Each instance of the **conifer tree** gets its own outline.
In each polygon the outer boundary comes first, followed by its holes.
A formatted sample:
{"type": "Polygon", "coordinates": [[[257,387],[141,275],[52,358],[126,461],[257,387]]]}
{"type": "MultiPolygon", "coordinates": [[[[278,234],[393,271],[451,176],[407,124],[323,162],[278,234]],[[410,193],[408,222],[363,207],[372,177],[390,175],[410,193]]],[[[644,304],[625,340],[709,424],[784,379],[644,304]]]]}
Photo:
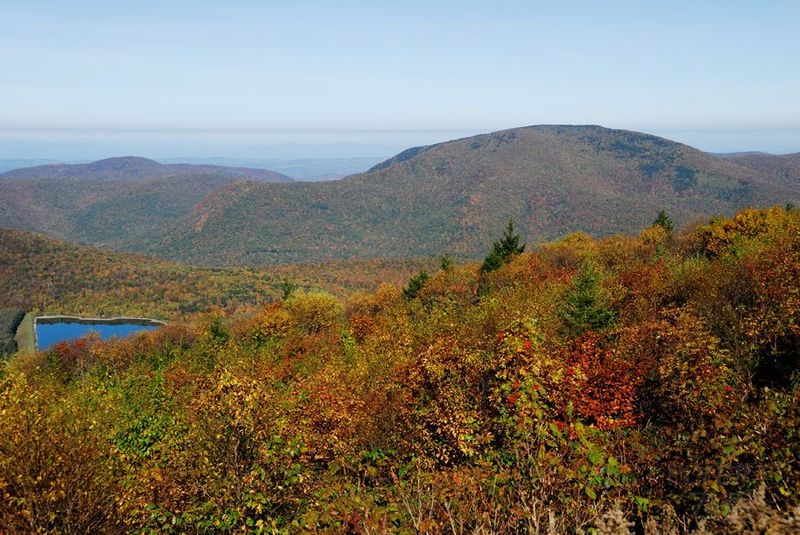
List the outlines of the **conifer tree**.
{"type": "Polygon", "coordinates": [[[513,256],[524,252],[525,244],[520,245],[520,235],[515,233],[515,229],[513,219],[510,219],[508,223],[501,241],[494,242],[492,250],[485,259],[481,268],[481,272],[490,272],[498,269],[509,262],[513,256]]]}
{"type": "Polygon", "coordinates": [[[285,278],[281,282],[279,286],[281,290],[282,294],[282,300],[284,301],[288,300],[297,288],[296,284],[285,278]]]}
{"type": "Polygon", "coordinates": [[[673,228],[673,223],[671,219],[667,214],[665,210],[661,209],[652,224],[654,226],[660,226],[665,229],[668,233],[672,232],[673,228]]]}
{"type": "Polygon", "coordinates": [[[447,272],[451,272],[454,268],[454,263],[451,257],[447,254],[446,254],[440,258],[440,270],[447,272]]]}
{"type": "Polygon", "coordinates": [[[416,275],[410,278],[407,287],[403,291],[403,295],[405,299],[410,300],[416,298],[424,285],[430,277],[426,270],[422,270],[416,275]]]}
{"type": "Polygon", "coordinates": [[[589,330],[599,331],[611,325],[616,320],[616,312],[609,307],[608,298],[601,290],[599,286],[599,275],[591,263],[586,262],[582,266],[565,295],[564,300],[558,311],[559,315],[564,323],[568,336],[575,337],[589,330]]]}

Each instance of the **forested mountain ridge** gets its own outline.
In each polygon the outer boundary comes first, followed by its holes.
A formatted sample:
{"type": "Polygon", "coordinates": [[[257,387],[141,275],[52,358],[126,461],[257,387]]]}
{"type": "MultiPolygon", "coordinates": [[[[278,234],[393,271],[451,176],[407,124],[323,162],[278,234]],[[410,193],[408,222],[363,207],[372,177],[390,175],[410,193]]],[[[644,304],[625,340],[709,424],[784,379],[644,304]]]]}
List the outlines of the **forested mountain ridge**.
{"type": "Polygon", "coordinates": [[[660,209],[667,209],[679,225],[707,213],[729,214],[744,206],[764,206],[800,198],[799,190],[763,170],[755,170],[672,141],[650,135],[593,126],[531,126],[406,150],[365,173],[326,184],[284,184],[234,183],[210,194],[189,214],[166,230],[161,241],[151,241],[146,251],[201,264],[257,264],[342,258],[434,255],[443,251],[466,257],[477,256],[511,217],[532,242],[550,239],[578,230],[601,236],[643,228],[660,209]]]}
{"type": "Polygon", "coordinates": [[[796,153],[777,155],[755,152],[734,154],[723,156],[728,160],[774,178],[783,180],[788,187],[800,188],[800,153],[796,153]]]}
{"type": "Polygon", "coordinates": [[[299,290],[322,289],[337,295],[345,295],[357,290],[373,290],[381,281],[404,282],[414,271],[434,265],[432,261],[424,259],[396,261],[379,260],[317,265],[286,265],[265,269],[235,268],[217,269],[192,267],[139,254],[119,253],[93,247],[73,244],[30,232],[0,228],[0,309],[15,308],[49,314],[146,316],[169,320],[179,319],[189,314],[214,310],[228,312],[251,305],[263,305],[281,297],[287,284],[299,290]]]}
{"type": "Polygon", "coordinates": [[[240,179],[261,180],[273,182],[292,182],[290,177],[267,169],[223,166],[219,165],[175,163],[163,164],[146,158],[130,156],[108,158],[85,164],[52,164],[16,169],[0,174],[0,179],[45,179],[64,178],[113,181],[128,180],[151,180],[169,177],[198,175],[202,176],[209,175],[240,179]]]}
{"type": "Polygon", "coordinates": [[[120,250],[139,250],[165,227],[188,213],[207,195],[237,180],[292,181],[287,176],[267,170],[206,165],[164,164],[138,157],[118,157],[85,164],[57,164],[18,169],[0,175],[0,227],[42,232],[71,241],[111,247],[120,250]]]}
{"type": "Polygon", "coordinates": [[[163,319],[175,319],[192,312],[229,309],[234,306],[263,303],[279,296],[280,279],[251,269],[227,270],[199,269],[138,254],[120,253],[63,242],[44,236],[27,232],[0,228],[0,307],[14,307],[51,314],[58,313],[94,316],[105,315],[124,315],[145,316],[163,319]]]}
{"type": "Polygon", "coordinates": [[[0,226],[43,232],[68,240],[154,255],[202,265],[251,265],[322,262],[332,259],[431,257],[445,252],[464,258],[477,257],[511,217],[531,242],[540,242],[579,230],[598,236],[639,230],[648,224],[659,210],[666,209],[678,225],[707,214],[730,214],[743,207],[800,201],[791,157],[765,156],[718,157],[657,136],[596,126],[541,125],[514,129],[409,149],[365,172],[328,183],[265,183],[217,173],[168,176],[155,179],[129,178],[137,168],[144,177],[153,168],[203,169],[207,166],[166,166],[139,158],[112,159],[81,167],[93,179],[73,177],[77,166],[47,166],[18,174],[51,172],[60,178],[5,178],[0,181],[0,226]],[[109,175],[99,180],[91,169],[94,164],[109,175]],[[113,179],[116,172],[128,179],[113,179]]]}

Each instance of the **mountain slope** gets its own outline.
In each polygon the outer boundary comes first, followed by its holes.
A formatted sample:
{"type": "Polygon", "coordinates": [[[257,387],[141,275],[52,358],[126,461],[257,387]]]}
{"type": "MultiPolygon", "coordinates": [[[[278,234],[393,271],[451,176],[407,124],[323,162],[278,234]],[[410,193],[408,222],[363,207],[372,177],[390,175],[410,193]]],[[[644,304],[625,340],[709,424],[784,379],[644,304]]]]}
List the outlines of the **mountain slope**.
{"type": "Polygon", "coordinates": [[[213,318],[180,319],[161,329],[116,341],[85,340],[63,344],[43,354],[14,357],[3,369],[0,385],[0,510],[4,532],[72,533],[244,533],[256,531],[327,533],[521,533],[576,534],[680,533],[670,526],[705,525],[692,533],[797,535],[800,488],[800,210],[751,210],[669,236],[663,227],[650,227],[637,236],[561,241],[516,255],[496,271],[481,275],[475,262],[434,272],[412,297],[389,285],[340,301],[320,293],[298,294],[280,303],[213,318]]]}
{"type": "Polygon", "coordinates": [[[111,252],[91,247],[71,244],[28,232],[0,228],[0,308],[11,307],[55,313],[98,315],[140,315],[162,318],[176,318],[186,313],[267,301],[279,295],[279,280],[265,273],[246,269],[217,270],[194,268],[141,255],[111,252]]]}
{"type": "Polygon", "coordinates": [[[183,163],[163,164],[145,158],[129,156],[109,158],[86,164],[55,164],[16,169],[0,174],[0,179],[21,179],[66,178],[116,181],[117,180],[151,180],[169,177],[198,175],[227,177],[237,179],[260,180],[272,182],[289,182],[293,180],[285,175],[266,169],[183,163]]]}
{"type": "Polygon", "coordinates": [[[354,257],[391,257],[448,253],[472,257],[483,254],[511,216],[529,241],[547,240],[576,230],[601,235],[638,229],[648,225],[659,210],[665,208],[679,225],[702,214],[731,213],[741,207],[771,205],[800,197],[798,191],[765,171],[755,170],[660,137],[593,126],[537,126],[514,129],[408,150],[362,174],[331,183],[295,184],[233,183],[207,197],[190,214],[165,231],[164,237],[143,248],[149,252],[202,264],[255,264],[306,261],[354,257]]]}
{"type": "Polygon", "coordinates": [[[208,194],[237,180],[292,181],[288,177],[268,170],[203,165],[163,164],[142,158],[124,157],[77,165],[50,165],[19,169],[0,175],[0,226],[42,232],[73,241],[110,246],[120,249],[141,249],[153,235],[158,235],[162,228],[187,214],[208,194]]]}
{"type": "Polygon", "coordinates": [[[13,307],[50,313],[98,315],[134,315],[164,318],[177,318],[189,312],[210,310],[217,307],[233,309],[243,305],[267,302],[281,297],[283,281],[290,280],[301,289],[322,288],[340,296],[359,290],[374,290],[382,281],[401,285],[415,272],[422,268],[431,269],[434,263],[426,259],[406,260],[378,260],[355,262],[336,262],[323,265],[285,265],[267,270],[243,268],[211,269],[192,267],[138,254],[120,253],[60,241],[34,233],[0,228],[0,310],[13,307]]]}
{"type": "Polygon", "coordinates": [[[775,155],[764,153],[752,152],[750,153],[741,153],[724,156],[726,159],[744,167],[763,173],[781,180],[788,186],[796,188],[800,187],[800,153],[787,154],[783,155],[775,155]]]}

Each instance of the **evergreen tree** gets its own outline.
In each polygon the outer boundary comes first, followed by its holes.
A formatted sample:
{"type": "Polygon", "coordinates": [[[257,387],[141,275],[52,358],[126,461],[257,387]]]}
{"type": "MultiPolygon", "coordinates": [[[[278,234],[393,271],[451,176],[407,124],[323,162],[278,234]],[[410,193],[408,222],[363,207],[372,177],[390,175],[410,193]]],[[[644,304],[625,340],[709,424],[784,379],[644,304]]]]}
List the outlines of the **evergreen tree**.
{"type": "Polygon", "coordinates": [[[429,278],[428,274],[425,270],[421,270],[417,275],[410,278],[407,287],[403,291],[403,296],[408,300],[416,298],[422,288],[429,278]]]}
{"type": "Polygon", "coordinates": [[[454,266],[453,261],[449,255],[445,254],[445,255],[441,257],[440,264],[440,268],[442,271],[449,272],[453,270],[454,266]]]}
{"type": "Polygon", "coordinates": [[[510,261],[513,256],[524,252],[525,244],[520,245],[520,235],[515,233],[514,223],[511,218],[508,223],[502,239],[498,242],[494,242],[492,249],[485,259],[481,268],[482,272],[490,272],[498,269],[510,261]]]}
{"type": "Polygon", "coordinates": [[[660,226],[664,228],[668,233],[672,232],[673,228],[673,222],[667,214],[665,210],[661,210],[652,224],[654,226],[660,226]]]}
{"type": "Polygon", "coordinates": [[[285,278],[281,282],[279,286],[282,292],[282,297],[283,301],[289,300],[289,298],[297,288],[297,285],[285,278]]]}
{"type": "Polygon", "coordinates": [[[565,325],[567,334],[572,337],[576,337],[588,330],[599,331],[611,325],[616,320],[616,312],[609,307],[607,296],[603,294],[598,284],[599,276],[595,269],[590,263],[586,262],[582,266],[565,295],[564,300],[558,312],[565,325]]]}

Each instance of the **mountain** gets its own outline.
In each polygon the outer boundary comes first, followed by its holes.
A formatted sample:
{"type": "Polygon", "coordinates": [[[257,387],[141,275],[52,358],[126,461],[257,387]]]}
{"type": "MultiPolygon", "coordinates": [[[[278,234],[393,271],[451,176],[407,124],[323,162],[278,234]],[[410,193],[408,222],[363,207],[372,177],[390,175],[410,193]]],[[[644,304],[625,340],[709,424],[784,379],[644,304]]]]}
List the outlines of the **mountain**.
{"type": "Polygon", "coordinates": [[[142,249],[151,236],[157,236],[161,229],[187,214],[207,195],[238,180],[289,182],[291,178],[269,170],[203,165],[173,164],[165,165],[145,158],[123,157],[103,160],[87,164],[69,164],[47,165],[14,170],[0,175],[0,226],[42,232],[73,241],[109,246],[119,249],[142,249]]]}
{"type": "Polygon", "coordinates": [[[50,164],[11,170],[0,175],[0,179],[48,179],[61,178],[110,181],[133,180],[152,180],[172,177],[215,176],[238,179],[261,180],[272,182],[289,182],[293,180],[285,175],[267,169],[179,163],[162,164],[146,158],[127,156],[110,158],[86,164],[50,164]]]}
{"type": "Polygon", "coordinates": [[[788,187],[800,188],[800,153],[796,153],[781,155],[775,155],[759,152],[750,152],[725,155],[725,158],[740,165],[783,181],[788,187]]]}
{"type": "Polygon", "coordinates": [[[253,270],[238,269],[216,270],[186,267],[176,263],[136,254],[120,253],[63,242],[37,234],[16,230],[0,229],[0,308],[15,307],[42,312],[92,315],[130,315],[163,318],[176,318],[186,313],[249,303],[263,302],[280,295],[278,289],[279,279],[253,270]]]}
{"type": "Polygon", "coordinates": [[[44,159],[0,159],[0,173],[6,172],[12,170],[25,167],[38,166],[49,164],[58,163],[54,160],[44,159]]]}
{"type": "Polygon", "coordinates": [[[302,289],[322,288],[337,295],[345,295],[357,290],[373,290],[382,282],[404,284],[411,274],[423,268],[432,269],[435,265],[429,260],[380,260],[327,263],[323,265],[286,265],[265,269],[235,268],[215,269],[191,267],[141,254],[121,253],[61,241],[34,233],[0,228],[0,317],[3,309],[14,308],[50,313],[84,314],[89,316],[108,315],[131,315],[172,319],[197,311],[205,312],[215,308],[234,309],[243,305],[269,302],[282,296],[282,283],[288,280],[302,289]]]}
{"type": "Polygon", "coordinates": [[[332,258],[426,256],[448,253],[466,257],[482,256],[512,217],[528,242],[539,242],[579,230],[600,236],[647,227],[659,210],[666,209],[678,225],[706,214],[729,214],[744,206],[765,206],[800,198],[798,189],[766,167],[758,169],[652,135],[593,126],[566,126],[544,125],[502,131],[405,151],[362,174],[327,183],[272,184],[238,181],[210,194],[193,211],[165,230],[161,237],[143,249],[156,254],[200,264],[250,264],[318,261],[332,258]]]}
{"type": "Polygon", "coordinates": [[[541,242],[578,230],[599,236],[642,229],[664,208],[678,225],[707,214],[731,214],[741,207],[800,202],[800,189],[791,177],[791,158],[745,155],[722,158],[667,139],[641,133],[590,126],[543,125],[513,129],[407,150],[363,173],[332,182],[266,183],[218,173],[173,175],[155,179],[140,178],[169,169],[217,169],[212,166],[163,165],[139,158],[112,159],[81,166],[46,166],[37,171],[6,173],[0,187],[0,225],[48,233],[65,239],[155,255],[202,265],[249,265],[322,262],[330,259],[428,257],[446,253],[466,258],[483,256],[511,217],[528,242],[541,242]],[[59,178],[21,178],[43,173],[44,168],[59,178]]]}
{"type": "MultiPolygon", "coordinates": [[[[174,159],[175,162],[214,164],[230,166],[244,166],[270,169],[289,176],[294,180],[313,181],[334,180],[350,175],[363,172],[381,162],[384,158],[362,157],[340,158],[267,159],[249,159],[215,158],[188,158],[174,159]]],[[[169,159],[164,162],[172,162],[173,159],[169,159]]]]}

